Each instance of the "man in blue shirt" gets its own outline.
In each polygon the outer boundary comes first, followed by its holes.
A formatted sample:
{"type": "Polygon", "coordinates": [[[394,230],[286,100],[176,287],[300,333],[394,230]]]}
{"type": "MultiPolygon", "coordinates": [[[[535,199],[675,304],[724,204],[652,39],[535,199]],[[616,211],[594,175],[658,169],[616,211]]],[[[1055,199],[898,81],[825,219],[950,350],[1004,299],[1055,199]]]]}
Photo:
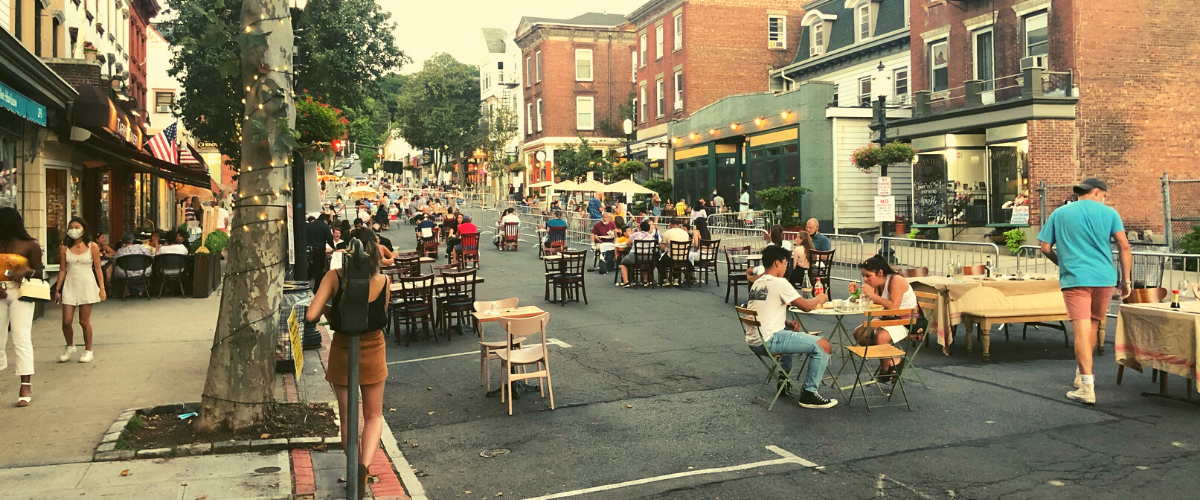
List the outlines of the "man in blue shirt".
{"type": "Polygon", "coordinates": [[[589,216],[593,223],[598,222],[601,218],[601,201],[594,192],[592,196],[589,200],[587,209],[589,216]]]}
{"type": "Polygon", "coordinates": [[[815,250],[820,251],[831,251],[831,242],[829,238],[819,232],[819,221],[814,218],[810,218],[806,223],[806,232],[809,233],[815,250]]]}
{"type": "Polygon", "coordinates": [[[1073,188],[1079,201],[1059,208],[1052,212],[1038,235],[1042,253],[1059,267],[1060,283],[1068,314],[1073,324],[1077,365],[1074,391],[1067,393],[1067,398],[1090,405],[1096,403],[1092,368],[1092,352],[1096,338],[1095,324],[1104,319],[1116,286],[1122,299],[1130,295],[1130,281],[1132,262],[1131,249],[1120,217],[1115,210],[1104,204],[1108,185],[1098,178],[1088,178],[1073,188]],[[1115,239],[1119,248],[1123,276],[1120,281],[1111,260],[1110,237],[1115,239]]]}

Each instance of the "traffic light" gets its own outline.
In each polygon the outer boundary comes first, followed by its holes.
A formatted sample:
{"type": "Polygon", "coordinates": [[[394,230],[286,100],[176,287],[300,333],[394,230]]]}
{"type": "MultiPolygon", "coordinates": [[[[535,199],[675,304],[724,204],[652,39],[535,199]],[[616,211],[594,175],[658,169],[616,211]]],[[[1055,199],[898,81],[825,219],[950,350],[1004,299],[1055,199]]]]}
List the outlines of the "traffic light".
{"type": "Polygon", "coordinates": [[[331,143],[331,148],[336,152],[340,152],[343,146],[342,141],[339,139],[334,139],[331,143]]]}

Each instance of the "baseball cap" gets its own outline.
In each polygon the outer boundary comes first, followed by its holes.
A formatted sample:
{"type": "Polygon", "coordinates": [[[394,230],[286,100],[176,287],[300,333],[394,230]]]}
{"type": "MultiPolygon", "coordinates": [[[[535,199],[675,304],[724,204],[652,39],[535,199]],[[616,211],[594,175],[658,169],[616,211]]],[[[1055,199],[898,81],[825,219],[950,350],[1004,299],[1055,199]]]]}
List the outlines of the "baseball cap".
{"type": "Polygon", "coordinates": [[[1090,177],[1075,186],[1075,188],[1089,193],[1092,189],[1100,188],[1103,191],[1107,192],[1107,184],[1098,178],[1090,177]]]}

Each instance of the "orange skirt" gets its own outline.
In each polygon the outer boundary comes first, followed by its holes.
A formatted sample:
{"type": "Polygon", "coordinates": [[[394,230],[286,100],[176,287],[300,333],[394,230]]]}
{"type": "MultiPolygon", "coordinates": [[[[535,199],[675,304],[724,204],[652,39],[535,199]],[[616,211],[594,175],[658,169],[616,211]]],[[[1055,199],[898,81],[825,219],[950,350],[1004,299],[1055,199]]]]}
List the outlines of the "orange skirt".
{"type": "MultiPolygon", "coordinates": [[[[381,330],[359,336],[360,338],[359,385],[369,385],[384,382],[388,376],[386,361],[385,339],[381,330]]],[[[329,382],[336,385],[348,385],[348,344],[350,340],[350,336],[335,332],[332,339],[329,355],[329,363],[325,378],[329,382]]]]}

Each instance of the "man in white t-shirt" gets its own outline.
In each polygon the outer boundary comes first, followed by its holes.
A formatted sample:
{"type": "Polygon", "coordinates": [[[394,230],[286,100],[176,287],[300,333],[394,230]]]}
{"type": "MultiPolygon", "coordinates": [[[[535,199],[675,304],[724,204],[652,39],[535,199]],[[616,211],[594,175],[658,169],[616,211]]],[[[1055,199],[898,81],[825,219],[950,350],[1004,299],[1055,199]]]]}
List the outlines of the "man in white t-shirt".
{"type": "Polygon", "coordinates": [[[660,286],[680,286],[680,279],[677,278],[673,280],[669,279],[669,270],[673,260],[670,254],[670,247],[672,242],[690,242],[692,240],[687,231],[679,226],[678,219],[672,217],[668,230],[664,232],[660,246],[662,253],[658,262],[658,270],[660,278],[660,286]]]}
{"type": "Polygon", "coordinates": [[[765,356],[769,352],[776,355],[784,354],[779,363],[786,373],[791,373],[793,354],[809,354],[811,358],[807,366],[802,393],[799,399],[799,405],[804,408],[815,409],[831,408],[837,404],[837,400],[826,399],[817,392],[827,366],[832,347],[825,338],[799,331],[799,322],[786,319],[789,306],[795,306],[805,311],[810,311],[827,301],[827,296],[823,295],[810,299],[804,299],[784,277],[792,254],[777,246],[769,246],[761,252],[766,272],[755,279],[750,289],[747,307],[758,312],[759,332],[748,328],[745,338],[752,351],[759,356],[765,356]]]}

